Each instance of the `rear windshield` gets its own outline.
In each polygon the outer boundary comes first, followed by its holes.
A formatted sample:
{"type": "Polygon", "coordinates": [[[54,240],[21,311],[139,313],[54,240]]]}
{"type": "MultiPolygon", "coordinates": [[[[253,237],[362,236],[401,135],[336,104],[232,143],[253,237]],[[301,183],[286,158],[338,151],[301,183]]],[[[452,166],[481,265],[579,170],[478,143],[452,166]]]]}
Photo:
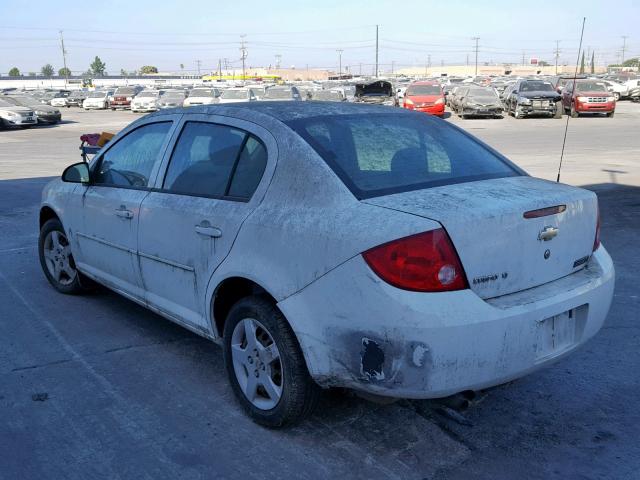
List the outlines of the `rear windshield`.
{"type": "Polygon", "coordinates": [[[409,86],[405,94],[409,96],[428,95],[438,95],[442,94],[440,86],[436,85],[413,85],[409,86]]]}
{"type": "Polygon", "coordinates": [[[494,178],[523,175],[519,170],[498,153],[456,128],[444,122],[433,120],[424,115],[389,113],[391,114],[343,115],[323,116],[293,120],[286,123],[305,139],[327,163],[357,198],[362,199],[437,186],[494,178]]]}

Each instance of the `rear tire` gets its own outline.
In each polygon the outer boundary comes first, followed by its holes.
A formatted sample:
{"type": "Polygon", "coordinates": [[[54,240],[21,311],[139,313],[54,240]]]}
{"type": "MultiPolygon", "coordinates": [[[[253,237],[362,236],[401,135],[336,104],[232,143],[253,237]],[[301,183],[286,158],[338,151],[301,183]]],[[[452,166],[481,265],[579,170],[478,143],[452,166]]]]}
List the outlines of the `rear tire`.
{"type": "Polygon", "coordinates": [[[262,297],[253,296],[240,299],[232,308],[227,317],[224,328],[224,360],[230,383],[236,397],[249,416],[257,423],[270,428],[276,428],[296,423],[308,416],[316,406],[319,397],[320,389],[309,375],[303,355],[294,333],[282,314],[272,302],[262,297]]]}
{"type": "Polygon", "coordinates": [[[93,288],[96,284],[77,270],[68,239],[61,222],[55,218],[47,221],[41,228],[38,243],[38,248],[40,263],[46,278],[55,289],[64,294],[80,294],[93,288]]]}

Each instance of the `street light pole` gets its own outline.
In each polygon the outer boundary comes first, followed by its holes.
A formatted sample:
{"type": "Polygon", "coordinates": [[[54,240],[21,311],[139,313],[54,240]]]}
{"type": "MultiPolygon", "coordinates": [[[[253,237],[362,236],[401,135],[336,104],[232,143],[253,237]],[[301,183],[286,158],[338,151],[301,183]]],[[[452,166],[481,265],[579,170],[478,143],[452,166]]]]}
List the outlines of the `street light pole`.
{"type": "Polygon", "coordinates": [[[344,49],[338,49],[335,51],[337,51],[339,58],[339,64],[338,79],[341,79],[341,75],[342,67],[341,58],[343,50],[344,49]]]}

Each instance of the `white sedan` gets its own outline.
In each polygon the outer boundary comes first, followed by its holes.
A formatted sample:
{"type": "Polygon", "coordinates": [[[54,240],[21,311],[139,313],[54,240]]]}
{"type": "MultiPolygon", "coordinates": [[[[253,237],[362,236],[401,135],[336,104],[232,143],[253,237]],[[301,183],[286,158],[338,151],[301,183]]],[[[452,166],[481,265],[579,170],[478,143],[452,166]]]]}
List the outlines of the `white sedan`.
{"type": "Polygon", "coordinates": [[[184,99],[183,106],[186,107],[202,105],[207,105],[219,102],[218,98],[222,92],[216,88],[195,88],[190,91],[187,98],[184,99]]]}
{"type": "Polygon", "coordinates": [[[308,102],[250,103],[164,110],[139,119],[119,133],[91,162],[72,165],[44,189],[40,218],[39,257],[46,278],[61,293],[80,293],[97,282],[222,345],[229,380],[241,405],[258,423],[277,427],[300,420],[314,408],[321,387],[340,386],[392,398],[434,398],[509,382],[564,357],[597,333],[607,316],[614,290],[614,266],[599,238],[598,202],[593,192],[531,177],[493,149],[445,121],[410,111],[379,106],[308,102]]]}

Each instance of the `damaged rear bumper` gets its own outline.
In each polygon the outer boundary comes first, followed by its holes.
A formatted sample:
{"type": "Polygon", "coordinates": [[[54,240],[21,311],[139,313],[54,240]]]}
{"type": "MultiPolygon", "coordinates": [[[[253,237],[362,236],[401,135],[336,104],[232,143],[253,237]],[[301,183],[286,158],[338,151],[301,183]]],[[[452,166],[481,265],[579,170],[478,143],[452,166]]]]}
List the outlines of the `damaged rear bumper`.
{"type": "Polygon", "coordinates": [[[542,286],[489,300],[483,300],[470,290],[439,293],[419,293],[400,290],[381,281],[368,267],[360,255],[355,257],[277,305],[290,322],[302,348],[310,374],[322,386],[340,386],[396,398],[438,398],[462,391],[486,388],[518,378],[561,358],[591,338],[601,328],[609,309],[614,289],[614,267],[604,247],[600,247],[583,270],[542,286]]]}

